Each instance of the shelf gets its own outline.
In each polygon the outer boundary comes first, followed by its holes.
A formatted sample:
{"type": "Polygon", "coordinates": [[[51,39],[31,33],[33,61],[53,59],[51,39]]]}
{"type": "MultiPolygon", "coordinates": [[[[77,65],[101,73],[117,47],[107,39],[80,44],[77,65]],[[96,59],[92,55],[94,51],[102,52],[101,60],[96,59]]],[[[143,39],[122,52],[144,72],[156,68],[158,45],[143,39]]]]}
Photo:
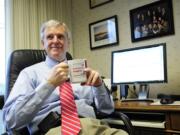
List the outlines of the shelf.
{"type": "MultiPolygon", "coordinates": [[[[156,128],[161,129],[165,129],[165,121],[161,122],[156,121],[152,122],[154,121],[141,121],[143,120],[139,121],[135,120],[131,120],[133,126],[141,127],[156,128]]],[[[110,119],[104,119],[102,120],[106,121],[111,124],[124,125],[122,120],[110,119]]]]}

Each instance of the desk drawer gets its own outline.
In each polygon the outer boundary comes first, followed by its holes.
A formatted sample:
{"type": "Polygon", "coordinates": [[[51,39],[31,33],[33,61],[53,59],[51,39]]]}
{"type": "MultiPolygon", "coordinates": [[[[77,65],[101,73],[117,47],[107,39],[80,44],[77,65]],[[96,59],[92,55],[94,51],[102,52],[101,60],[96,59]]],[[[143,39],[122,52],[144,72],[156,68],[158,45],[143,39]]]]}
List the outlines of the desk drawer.
{"type": "Polygon", "coordinates": [[[172,113],[170,114],[171,128],[175,130],[179,130],[180,132],[180,113],[172,113]]]}

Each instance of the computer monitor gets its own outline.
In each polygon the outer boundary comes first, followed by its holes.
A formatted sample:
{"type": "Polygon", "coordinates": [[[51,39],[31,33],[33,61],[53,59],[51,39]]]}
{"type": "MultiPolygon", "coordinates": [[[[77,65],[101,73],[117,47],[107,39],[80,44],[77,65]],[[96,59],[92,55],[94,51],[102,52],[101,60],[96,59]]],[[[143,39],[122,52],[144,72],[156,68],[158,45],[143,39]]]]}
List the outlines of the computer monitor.
{"type": "Polygon", "coordinates": [[[111,82],[113,85],[122,84],[140,84],[139,97],[139,99],[142,99],[147,98],[149,92],[148,88],[148,84],[153,83],[163,83],[167,82],[167,69],[166,48],[166,44],[164,43],[160,43],[160,44],[144,46],[134,48],[130,48],[121,50],[115,51],[112,52],[112,57],[111,78],[111,82]]]}

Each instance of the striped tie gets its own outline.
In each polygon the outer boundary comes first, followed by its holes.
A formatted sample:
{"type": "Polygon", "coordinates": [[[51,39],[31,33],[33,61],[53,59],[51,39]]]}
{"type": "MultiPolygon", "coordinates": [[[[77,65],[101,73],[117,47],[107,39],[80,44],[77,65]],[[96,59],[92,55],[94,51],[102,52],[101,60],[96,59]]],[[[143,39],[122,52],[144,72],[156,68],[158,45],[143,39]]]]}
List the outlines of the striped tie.
{"type": "Polygon", "coordinates": [[[78,118],[77,108],[76,107],[74,98],[71,84],[69,82],[65,82],[65,83],[61,85],[59,90],[60,90],[61,107],[61,119],[62,117],[61,121],[62,121],[61,127],[61,131],[62,135],[78,135],[79,132],[81,128],[79,116],[78,118]]]}

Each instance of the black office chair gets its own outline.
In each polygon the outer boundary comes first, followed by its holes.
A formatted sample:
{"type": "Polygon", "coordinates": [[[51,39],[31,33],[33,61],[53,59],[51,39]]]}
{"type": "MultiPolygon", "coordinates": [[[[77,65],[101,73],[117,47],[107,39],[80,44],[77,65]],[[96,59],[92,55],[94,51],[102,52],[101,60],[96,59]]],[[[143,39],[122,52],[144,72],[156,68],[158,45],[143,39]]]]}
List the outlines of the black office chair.
{"type": "Polygon", "coordinates": [[[0,111],[3,107],[4,103],[4,96],[2,95],[0,95],[0,111]]]}
{"type": "MultiPolygon", "coordinates": [[[[6,90],[5,99],[6,100],[21,70],[24,69],[24,68],[39,62],[44,61],[46,56],[46,52],[43,50],[21,49],[23,50],[16,50],[13,52],[12,53],[9,59],[7,70],[6,90]]],[[[110,115],[101,114],[99,111],[97,114],[97,118],[114,117],[115,117],[122,120],[123,121],[126,128],[126,131],[130,134],[128,135],[133,135],[134,133],[132,124],[128,117],[124,114],[123,113],[115,112],[110,115]]],[[[53,119],[51,118],[58,120],[59,118],[59,117],[56,113],[52,113],[52,115],[48,115],[49,117],[44,119],[40,125],[38,126],[44,128],[43,123],[48,121],[49,123],[49,119],[48,118],[53,119]]],[[[19,132],[15,132],[15,134],[24,135],[29,135],[27,128],[22,128],[24,129],[17,131],[19,132]]],[[[72,60],[72,56],[68,53],[67,52],[66,56],[68,60],[72,60]]],[[[54,125],[52,124],[53,126],[56,126],[57,123],[60,124],[60,122],[55,121],[54,125]]],[[[51,127],[47,127],[46,129],[42,129],[43,132],[47,132],[47,129],[51,127]]]]}

